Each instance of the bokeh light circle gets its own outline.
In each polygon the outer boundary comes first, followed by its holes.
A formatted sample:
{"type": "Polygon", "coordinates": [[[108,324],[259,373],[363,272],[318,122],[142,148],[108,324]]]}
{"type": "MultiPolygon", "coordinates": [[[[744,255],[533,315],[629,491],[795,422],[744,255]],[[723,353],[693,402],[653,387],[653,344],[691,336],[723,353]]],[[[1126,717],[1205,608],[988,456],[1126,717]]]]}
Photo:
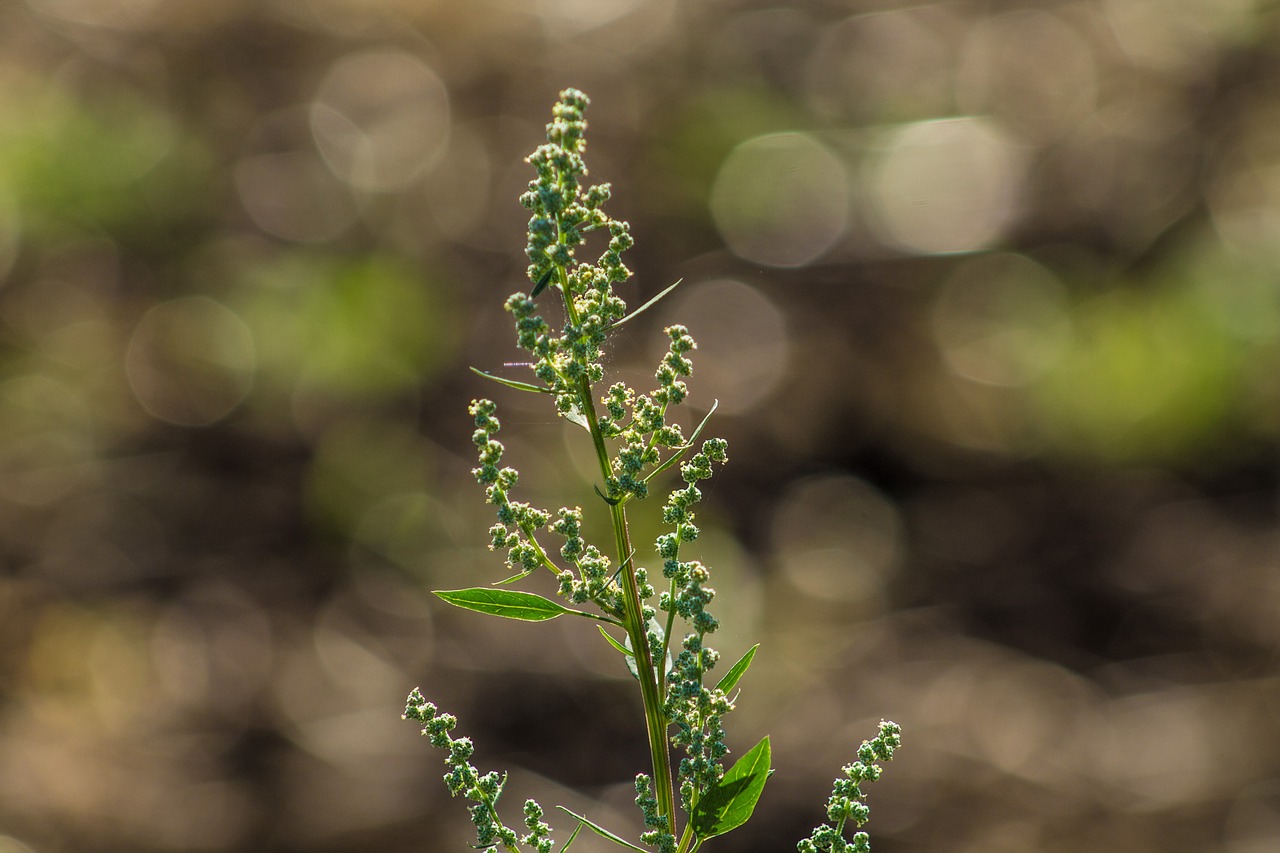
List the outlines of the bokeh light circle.
{"type": "MultiPolygon", "coordinates": [[[[785,375],[790,348],[785,320],[779,308],[758,290],[735,280],[721,279],[691,286],[674,301],[667,316],[687,326],[699,347],[693,354],[694,371],[689,383],[696,397],[701,387],[709,390],[719,402],[719,413],[740,414],[749,411],[766,399],[785,375]]],[[[710,401],[699,398],[699,402],[709,405],[710,401]]]]}
{"type": "Polygon", "coordinates": [[[205,296],[178,298],[151,308],[134,329],[124,363],[130,388],[143,408],[156,419],[183,426],[205,426],[220,420],[241,404],[252,386],[257,358],[253,336],[248,326],[234,312],[205,296]]]}
{"type": "Polygon", "coordinates": [[[332,67],[322,83],[310,110],[311,129],[325,162],[340,179],[358,189],[372,191],[400,190],[428,170],[445,153],[451,125],[448,90],[437,74],[422,61],[401,51],[376,51],[344,57],[332,67]]]}
{"type": "Polygon", "coordinates": [[[16,377],[0,382],[0,409],[5,415],[0,422],[0,499],[26,506],[46,506],[62,498],[93,477],[95,458],[95,434],[94,413],[87,399],[72,386],[47,376],[30,375],[16,377]]]}
{"type": "Polygon", "coordinates": [[[160,0],[111,0],[107,3],[100,0],[27,0],[27,4],[36,11],[53,19],[84,27],[100,27],[105,29],[126,31],[144,28],[149,25],[161,4],[160,0]]]}
{"type": "Polygon", "coordinates": [[[863,604],[873,609],[880,607],[885,584],[897,569],[903,553],[903,524],[898,508],[873,486],[858,478],[845,475],[826,475],[805,479],[791,485],[781,497],[770,524],[771,544],[783,574],[796,588],[813,598],[863,604]]]}
{"type": "Polygon", "coordinates": [[[1073,27],[1050,13],[1037,10],[1021,10],[992,17],[975,25],[965,41],[956,82],[958,100],[965,112],[996,116],[1006,125],[1014,129],[1024,138],[1039,141],[1051,140],[1077,128],[1095,109],[1098,86],[1098,66],[1089,45],[1073,27]]]}
{"type": "Polygon", "coordinates": [[[866,165],[867,209],[873,226],[885,243],[913,253],[926,254],[964,253],[984,248],[999,238],[1014,218],[1016,201],[1022,177],[1022,152],[989,120],[969,117],[916,122],[893,129],[878,156],[872,157],[866,165]]]}
{"type": "Polygon", "coordinates": [[[535,0],[534,6],[549,27],[558,32],[581,33],[596,29],[618,20],[633,13],[646,4],[644,0],[535,0]]]}
{"type": "Polygon", "coordinates": [[[1070,332],[1065,290],[1052,273],[1024,255],[1000,253],[967,259],[944,283],[936,299],[931,317],[935,339],[949,368],[959,376],[987,384],[1009,386],[1023,385],[1041,374],[1064,353],[1070,332]]]}
{"type": "Polygon", "coordinates": [[[820,28],[820,40],[808,54],[793,58],[805,63],[806,101],[817,114],[860,125],[904,121],[945,114],[952,109],[955,52],[967,25],[965,19],[946,4],[919,4],[872,14],[858,13],[820,28]]]}
{"type": "Polygon", "coordinates": [[[461,125],[453,128],[447,150],[438,166],[408,196],[415,212],[422,211],[421,216],[409,217],[410,224],[415,226],[412,233],[406,233],[405,238],[415,245],[422,241],[420,227],[423,217],[428,218],[434,229],[451,240],[465,243],[477,232],[487,232],[481,227],[490,213],[492,186],[496,179],[494,165],[486,145],[485,133],[480,127],[461,125]]]}
{"type": "Polygon", "coordinates": [[[848,179],[844,164],[827,148],[807,134],[790,132],[756,137],[738,145],[722,163],[711,190],[710,208],[715,224],[732,251],[746,260],[778,267],[794,267],[809,264],[833,246],[845,232],[848,222],[848,179]]]}
{"type": "Polygon", "coordinates": [[[233,182],[242,206],[256,226],[273,236],[302,243],[324,243],[340,235],[356,221],[357,209],[350,187],[336,177],[315,149],[307,110],[300,107],[277,111],[264,117],[248,133],[244,151],[232,170],[233,182]]]}

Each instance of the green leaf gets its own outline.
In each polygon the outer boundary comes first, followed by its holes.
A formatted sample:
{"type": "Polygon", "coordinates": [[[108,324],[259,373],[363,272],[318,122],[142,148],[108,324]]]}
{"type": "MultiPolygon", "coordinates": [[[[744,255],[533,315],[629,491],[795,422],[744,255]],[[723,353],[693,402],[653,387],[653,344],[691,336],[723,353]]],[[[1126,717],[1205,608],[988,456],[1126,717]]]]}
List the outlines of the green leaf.
{"type": "Polygon", "coordinates": [[[545,621],[573,611],[538,595],[522,591],[487,588],[482,587],[457,590],[438,590],[433,593],[450,604],[466,609],[503,617],[527,621],[545,621]]]}
{"type": "Polygon", "coordinates": [[[523,579],[534,573],[536,569],[528,569],[517,574],[501,580],[493,582],[493,586],[504,586],[523,579]]]}
{"type": "Polygon", "coordinates": [[[750,817],[771,773],[770,764],[771,759],[770,742],[767,735],[753,748],[741,757],[716,785],[704,792],[698,801],[691,816],[691,824],[698,839],[703,840],[724,834],[744,824],[750,817]]]}
{"type": "Polygon", "coordinates": [[[560,849],[560,853],[566,853],[571,844],[575,841],[583,826],[583,824],[579,823],[560,849]]]}
{"type": "Polygon", "coordinates": [[[629,657],[633,654],[630,648],[617,640],[604,629],[603,626],[597,626],[603,637],[608,641],[610,645],[618,651],[629,657]]]}
{"type": "Polygon", "coordinates": [[[718,399],[716,399],[694,432],[688,440],[687,444],[691,446],[698,438],[708,422],[718,407],[718,399]]]}
{"type": "Polygon", "coordinates": [[[748,669],[759,646],[758,642],[750,648],[726,673],[717,684],[717,688],[727,694],[738,682],[748,669]]]}
{"type": "Polygon", "coordinates": [[[651,853],[653,852],[630,843],[613,833],[599,826],[585,817],[574,812],[563,806],[557,806],[557,808],[566,813],[601,836],[619,845],[632,850],[640,851],[640,853],[651,853]]]}
{"type": "Polygon", "coordinates": [[[492,380],[513,389],[531,392],[548,394],[553,393],[549,388],[502,377],[471,367],[470,369],[475,373],[481,376],[492,380]]]}
{"type": "MultiPolygon", "coordinates": [[[[436,595],[449,603],[462,608],[498,616],[526,621],[545,621],[566,614],[577,616],[613,625],[621,625],[619,621],[613,618],[571,609],[536,594],[519,591],[482,587],[459,590],[433,591],[436,595]]],[[[519,577],[506,580],[515,580],[519,577]]]]}
{"type": "Polygon", "coordinates": [[[575,405],[573,408],[566,412],[561,412],[560,415],[571,422],[590,432],[591,428],[587,419],[575,405]]]}
{"type": "Polygon", "coordinates": [[[614,323],[610,328],[616,328],[629,321],[655,304],[673,290],[681,283],[683,279],[681,279],[663,290],[643,305],[614,323]]]}
{"type": "Polygon", "coordinates": [[[536,283],[529,297],[531,299],[536,298],[547,285],[550,281],[554,274],[556,268],[552,267],[545,272],[536,283]]]}

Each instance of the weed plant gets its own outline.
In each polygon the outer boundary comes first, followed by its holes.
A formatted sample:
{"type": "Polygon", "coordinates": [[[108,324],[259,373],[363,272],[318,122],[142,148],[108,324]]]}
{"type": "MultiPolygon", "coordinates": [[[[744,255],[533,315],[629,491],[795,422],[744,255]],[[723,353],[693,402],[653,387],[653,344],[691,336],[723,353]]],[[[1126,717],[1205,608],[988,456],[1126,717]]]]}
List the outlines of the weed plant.
{"type": "MultiPolygon", "coordinates": [[[[610,184],[583,185],[587,97],[574,88],[561,92],[546,139],[527,159],[537,173],[519,202],[531,211],[527,244],[529,291],[512,294],[504,304],[514,320],[518,346],[527,352],[536,382],[525,382],[476,371],[511,390],[547,396],[559,414],[589,435],[599,468],[598,511],[608,512],[614,541],[597,545],[584,540],[582,507],[539,508],[515,499],[519,472],[503,465],[496,403],[484,398],[471,403],[479,465],[472,471],[498,518],[489,531],[491,549],[503,551],[512,575],[489,586],[435,592],[445,602],[483,614],[535,622],[567,615],[591,621],[638,683],[652,766],[635,777],[636,799],[645,827],[636,844],[561,806],[573,829],[557,849],[543,808],[531,798],[523,805],[523,831],[508,826],[498,810],[507,775],[475,769],[471,739],[451,735],[458,721],[412,690],[403,716],[421,724],[432,745],[446,752],[448,792],[469,800],[477,848],[546,853],[567,851],[584,827],[630,850],[687,853],[748,822],[772,772],[770,742],[767,735],[726,769],[725,717],[732,711],[758,645],[714,678],[720,655],[708,642],[720,624],[709,608],[715,596],[709,567],[682,556],[682,547],[698,538],[694,509],[702,498],[698,485],[728,460],[725,440],[702,437],[715,406],[688,436],[670,416],[685,400],[695,342],[684,325],[667,326],[668,349],[655,373],[656,387],[643,393],[618,381],[605,387],[602,349],[616,330],[668,294],[674,284],[631,313],[615,290],[632,276],[621,257],[634,243],[627,224],[606,213],[610,184]],[[638,564],[627,513],[669,482],[672,468],[680,477],[660,508],[664,532],[653,543],[661,577],[638,564]],[[542,570],[555,575],[560,602],[515,588],[516,583],[542,570]],[[578,261],[574,253],[594,231],[608,232],[608,246],[595,262],[578,261]],[[563,311],[563,322],[557,334],[539,311],[538,298],[550,297],[563,311]]],[[[875,738],[864,742],[833,786],[825,821],[796,846],[801,853],[869,851],[868,834],[858,830],[870,815],[860,784],[875,780],[900,743],[900,728],[883,721],[875,738]]]]}

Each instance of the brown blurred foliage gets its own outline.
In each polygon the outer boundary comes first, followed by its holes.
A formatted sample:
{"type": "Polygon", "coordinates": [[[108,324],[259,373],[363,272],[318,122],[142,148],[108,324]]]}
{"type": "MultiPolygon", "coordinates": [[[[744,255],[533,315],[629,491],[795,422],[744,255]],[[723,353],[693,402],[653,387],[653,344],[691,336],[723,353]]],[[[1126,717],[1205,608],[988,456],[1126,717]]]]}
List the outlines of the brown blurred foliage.
{"type": "Polygon", "coordinates": [[[714,568],[726,656],[764,642],[729,730],[736,751],[772,733],[778,770],[754,826],[718,843],[727,851],[787,850],[820,819],[830,780],[882,715],[905,726],[905,749],[870,795],[877,851],[1273,851],[1280,848],[1280,382],[1280,51],[1275,4],[1261,0],[767,3],[742,0],[20,0],[0,10],[0,852],[465,850],[470,827],[439,781],[440,759],[398,715],[413,685],[461,716],[482,767],[511,769],[510,798],[562,803],[626,831],[638,823],[630,780],[646,763],[636,693],[615,657],[582,625],[502,626],[434,604],[428,590],[496,581],[504,568],[484,547],[490,516],[471,478],[467,400],[482,392],[500,399],[509,453],[536,503],[595,505],[572,435],[545,410],[486,387],[467,369],[518,360],[499,301],[524,283],[524,166],[557,91],[572,84],[593,96],[590,165],[637,236],[631,299],[643,301],[678,277],[682,288],[617,342],[614,368],[642,384],[662,350],[661,323],[679,319],[698,338],[693,405],[721,404],[713,426],[730,440],[730,465],[709,487],[698,557],[714,568]]]}

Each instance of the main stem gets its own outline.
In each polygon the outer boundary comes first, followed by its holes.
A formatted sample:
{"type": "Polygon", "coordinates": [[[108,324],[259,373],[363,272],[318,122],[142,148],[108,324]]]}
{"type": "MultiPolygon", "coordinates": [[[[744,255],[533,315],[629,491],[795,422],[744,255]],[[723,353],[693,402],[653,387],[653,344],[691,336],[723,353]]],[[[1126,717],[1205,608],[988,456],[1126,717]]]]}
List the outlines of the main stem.
{"type": "MultiPolygon", "coordinates": [[[[635,570],[632,548],[624,506],[610,503],[610,511],[623,588],[626,628],[636,663],[653,766],[655,791],[659,815],[667,820],[667,832],[675,835],[675,809],[667,726],[659,683],[662,674],[655,665],[649,644],[635,570]]],[[[589,383],[584,377],[580,382],[585,411],[603,477],[607,480],[611,475],[610,460],[598,425],[589,383]]]]}
{"type": "MultiPolygon", "coordinates": [[[[637,671],[641,674],[640,681],[647,730],[653,762],[655,791],[660,816],[666,819],[668,832],[675,836],[675,808],[666,720],[659,682],[661,675],[653,660],[638,592],[633,560],[628,556],[625,560],[622,574],[628,620],[627,628],[633,650],[637,650],[637,671]]],[[[611,512],[619,556],[632,554],[624,508],[612,505],[611,512]]]]}
{"type": "MultiPolygon", "coordinates": [[[[646,634],[646,626],[635,573],[635,566],[624,506],[610,502],[611,519],[624,594],[625,626],[635,659],[637,675],[640,685],[653,768],[653,776],[659,816],[666,820],[668,832],[674,836],[676,832],[675,805],[669,744],[660,684],[663,674],[655,665],[646,634]]],[[[583,376],[578,379],[578,397],[582,412],[588,424],[602,477],[606,483],[612,474],[609,454],[598,422],[591,385],[587,377],[583,376]]],[[[578,324],[578,317],[568,285],[567,271],[559,266],[557,270],[567,314],[571,323],[578,324]]]]}

